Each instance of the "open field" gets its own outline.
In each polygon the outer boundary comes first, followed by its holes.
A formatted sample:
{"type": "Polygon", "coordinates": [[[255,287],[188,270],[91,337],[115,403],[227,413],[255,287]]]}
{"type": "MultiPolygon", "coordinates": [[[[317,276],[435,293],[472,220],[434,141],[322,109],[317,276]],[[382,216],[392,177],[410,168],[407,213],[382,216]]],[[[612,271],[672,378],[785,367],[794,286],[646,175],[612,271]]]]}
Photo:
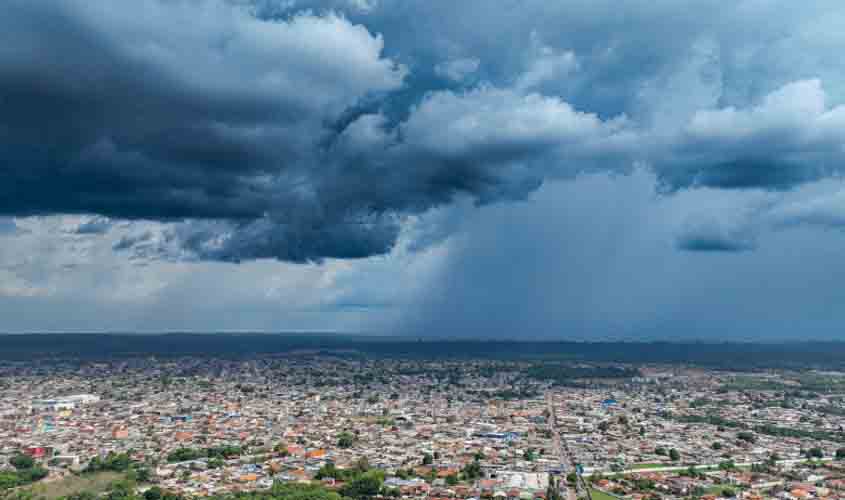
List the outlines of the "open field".
{"type": "Polygon", "coordinates": [[[709,487],[705,488],[705,494],[712,495],[717,495],[721,496],[722,492],[726,490],[736,491],[738,488],[728,485],[714,485],[709,487]]]}
{"type": "Polygon", "coordinates": [[[106,491],[110,483],[123,477],[120,473],[104,471],[91,474],[79,475],[72,475],[56,481],[42,482],[37,483],[27,488],[37,498],[42,498],[50,500],[86,491],[96,494],[106,491]]]}

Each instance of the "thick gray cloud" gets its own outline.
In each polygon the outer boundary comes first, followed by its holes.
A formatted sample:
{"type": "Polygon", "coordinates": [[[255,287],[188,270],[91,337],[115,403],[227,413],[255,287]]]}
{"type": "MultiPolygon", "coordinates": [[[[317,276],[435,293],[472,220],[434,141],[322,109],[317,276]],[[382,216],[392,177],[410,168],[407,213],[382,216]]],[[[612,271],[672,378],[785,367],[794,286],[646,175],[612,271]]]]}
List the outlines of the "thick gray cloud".
{"type": "MultiPolygon", "coordinates": [[[[637,164],[651,167],[665,191],[702,187],[785,190],[839,173],[843,158],[843,64],[837,55],[845,36],[830,28],[845,17],[840,2],[821,0],[800,5],[785,1],[698,2],[581,0],[553,3],[539,0],[450,2],[377,0],[204,0],[199,2],[150,0],[111,4],[61,0],[35,3],[13,0],[0,7],[0,29],[5,35],[0,57],[0,213],[11,215],[90,213],[118,219],[151,219],[171,224],[161,255],[231,261],[271,258],[301,262],[329,257],[357,258],[388,253],[399,238],[401,220],[468,196],[480,203],[522,199],[549,178],[569,178],[581,172],[629,172],[637,164]]],[[[79,231],[105,231],[107,226],[94,224],[79,231]]]]}
{"type": "Polygon", "coordinates": [[[676,163],[670,161],[659,169],[669,184],[686,186],[693,185],[729,188],[754,188],[789,189],[799,184],[820,179],[841,171],[845,138],[845,106],[829,107],[827,96],[819,80],[807,80],[788,84],[765,96],[760,104],[746,109],[727,108],[697,111],[683,130],[681,138],[674,147],[674,153],[680,160],[676,163]]]}
{"type": "MultiPolygon", "coordinates": [[[[0,25],[5,40],[0,55],[0,173],[0,213],[20,215],[72,212],[97,213],[118,218],[147,218],[151,219],[208,218],[254,221],[272,212],[281,217],[313,198],[317,181],[312,178],[320,138],[329,132],[325,125],[363,97],[401,87],[404,70],[382,55],[383,39],[340,17],[299,15],[284,22],[261,21],[245,10],[220,1],[190,2],[141,1],[123,5],[64,0],[36,3],[15,0],[3,4],[0,25]]],[[[365,205],[327,208],[333,213],[320,218],[312,211],[301,221],[286,222],[310,227],[319,238],[323,226],[330,240],[346,222],[366,210],[365,205]]],[[[328,241],[322,251],[306,252],[306,258],[333,255],[336,242],[328,241]]]]}

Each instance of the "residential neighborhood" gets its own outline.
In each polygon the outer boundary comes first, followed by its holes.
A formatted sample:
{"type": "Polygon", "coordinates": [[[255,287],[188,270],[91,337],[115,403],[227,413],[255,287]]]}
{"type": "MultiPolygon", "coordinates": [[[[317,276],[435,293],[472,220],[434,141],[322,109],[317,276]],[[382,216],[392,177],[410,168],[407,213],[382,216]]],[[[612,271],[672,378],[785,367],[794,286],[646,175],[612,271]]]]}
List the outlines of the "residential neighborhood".
{"type": "Polygon", "coordinates": [[[551,496],[645,499],[699,498],[845,498],[845,405],[845,375],[838,373],[738,373],[672,366],[537,366],[534,362],[471,360],[429,361],[360,358],[307,353],[242,360],[202,358],[155,359],[145,358],[58,363],[48,368],[38,363],[17,362],[3,365],[0,381],[0,459],[7,476],[15,473],[15,457],[29,457],[45,476],[31,482],[8,483],[7,488],[18,492],[106,471],[143,476],[134,485],[139,493],[151,488],[186,497],[205,497],[269,489],[281,483],[314,484],[331,491],[346,492],[362,475],[378,473],[377,495],[416,499],[545,499],[551,496]]]}

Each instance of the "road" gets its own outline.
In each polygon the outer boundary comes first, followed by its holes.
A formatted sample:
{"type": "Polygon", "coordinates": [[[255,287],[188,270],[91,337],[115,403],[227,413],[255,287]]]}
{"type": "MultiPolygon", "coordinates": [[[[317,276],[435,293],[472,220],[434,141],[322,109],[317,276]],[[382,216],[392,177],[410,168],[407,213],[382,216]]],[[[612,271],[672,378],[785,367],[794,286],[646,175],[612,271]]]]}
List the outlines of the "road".
{"type": "MultiPolygon", "coordinates": [[[[568,445],[564,439],[562,447],[560,436],[557,430],[556,414],[551,393],[547,392],[545,396],[549,416],[548,421],[548,426],[552,437],[552,441],[555,455],[558,457],[562,470],[561,476],[565,478],[569,469],[576,471],[576,463],[569,450],[568,445]]],[[[570,487],[564,479],[562,487],[565,488],[565,493],[567,500],[577,500],[577,488],[570,487]]],[[[592,500],[592,496],[579,474],[577,479],[587,493],[588,497],[592,500]]]]}
{"type": "MultiPolygon", "coordinates": [[[[585,477],[589,477],[595,474],[603,474],[607,475],[644,473],[651,472],[674,472],[688,470],[691,466],[698,470],[711,469],[718,469],[719,464],[697,464],[695,465],[671,466],[649,468],[629,469],[619,471],[603,470],[593,470],[585,471],[582,475],[585,477]]],[[[787,459],[775,461],[777,465],[788,465],[806,462],[806,459],[787,459]]],[[[735,467],[744,468],[767,463],[764,461],[756,462],[739,462],[735,463],[735,467]]],[[[835,460],[829,456],[818,460],[824,462],[835,460]]]]}

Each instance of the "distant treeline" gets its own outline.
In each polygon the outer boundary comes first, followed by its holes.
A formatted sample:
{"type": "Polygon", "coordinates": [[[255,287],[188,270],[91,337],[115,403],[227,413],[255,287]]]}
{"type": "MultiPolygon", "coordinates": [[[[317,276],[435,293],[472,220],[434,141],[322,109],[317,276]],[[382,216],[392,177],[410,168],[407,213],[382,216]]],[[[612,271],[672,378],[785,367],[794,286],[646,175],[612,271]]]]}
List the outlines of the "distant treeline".
{"type": "Polygon", "coordinates": [[[682,415],[675,417],[675,420],[684,423],[703,423],[730,428],[745,428],[746,424],[736,421],[728,420],[716,415],[708,415],[704,416],[698,415],[682,415]]]}
{"type": "Polygon", "coordinates": [[[242,455],[243,449],[238,446],[217,446],[219,447],[197,448],[180,448],[173,451],[167,456],[167,461],[172,463],[198,459],[202,458],[219,459],[226,459],[242,455]]]}
{"type": "Polygon", "coordinates": [[[550,381],[563,385],[571,385],[575,380],[594,379],[628,379],[639,376],[640,372],[636,369],[632,369],[609,366],[588,367],[570,366],[559,364],[545,363],[529,367],[525,372],[528,376],[537,380],[550,381]]]}
{"type": "Polygon", "coordinates": [[[50,334],[0,335],[0,360],[24,360],[66,358],[89,359],[154,355],[159,357],[204,356],[234,359],[258,355],[271,355],[297,352],[350,357],[388,357],[412,359],[469,359],[573,361],[615,363],[682,363],[733,370],[751,370],[759,368],[808,368],[845,369],[845,342],[740,343],[674,342],[608,342],[464,340],[415,339],[404,337],[384,337],[318,334],[217,333],[125,334],[50,334]]]}

